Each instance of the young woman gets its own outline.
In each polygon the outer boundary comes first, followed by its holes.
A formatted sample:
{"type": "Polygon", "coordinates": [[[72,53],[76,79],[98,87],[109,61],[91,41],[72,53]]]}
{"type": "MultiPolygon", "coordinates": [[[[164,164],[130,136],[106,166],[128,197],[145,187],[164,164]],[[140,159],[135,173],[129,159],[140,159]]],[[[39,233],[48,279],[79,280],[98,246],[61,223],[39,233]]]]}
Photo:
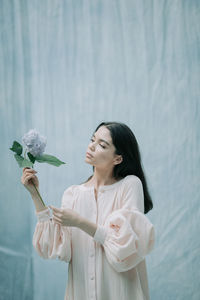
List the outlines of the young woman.
{"type": "Polygon", "coordinates": [[[154,227],[145,214],[154,207],[149,194],[146,181],[142,168],[138,144],[133,133],[126,124],[115,122],[102,122],[96,129],[87,148],[85,162],[93,166],[93,173],[86,182],[68,187],[63,194],[60,209],[52,206],[43,207],[34,191],[31,179],[39,189],[38,179],[32,169],[24,168],[21,181],[30,192],[36,208],[36,213],[38,220],[33,237],[33,245],[40,256],[46,259],[59,259],[69,263],[67,288],[65,294],[65,300],[87,300],[91,299],[100,300],[150,300],[145,256],[152,251],[155,241],[154,227]],[[51,219],[50,207],[54,213],[51,219]]]}

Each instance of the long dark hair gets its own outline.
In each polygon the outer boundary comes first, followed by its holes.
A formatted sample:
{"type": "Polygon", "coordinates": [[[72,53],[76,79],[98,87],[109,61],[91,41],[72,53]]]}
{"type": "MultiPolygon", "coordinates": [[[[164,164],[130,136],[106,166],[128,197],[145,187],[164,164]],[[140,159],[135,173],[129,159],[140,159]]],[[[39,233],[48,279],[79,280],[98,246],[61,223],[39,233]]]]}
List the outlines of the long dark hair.
{"type": "MultiPolygon", "coordinates": [[[[110,132],[113,144],[115,148],[115,154],[122,155],[123,159],[121,163],[114,166],[113,173],[115,179],[117,180],[125,177],[128,175],[134,175],[140,178],[143,186],[144,198],[144,214],[149,213],[147,212],[153,208],[153,203],[151,197],[149,193],[145,176],[141,163],[141,157],[138,144],[136,138],[131,130],[126,124],[117,122],[101,122],[97,127],[94,132],[95,133],[101,126],[105,126],[110,132]]],[[[85,182],[89,181],[89,179],[94,175],[91,175],[85,182]]],[[[93,167],[93,173],[94,171],[94,165],[93,167]]]]}

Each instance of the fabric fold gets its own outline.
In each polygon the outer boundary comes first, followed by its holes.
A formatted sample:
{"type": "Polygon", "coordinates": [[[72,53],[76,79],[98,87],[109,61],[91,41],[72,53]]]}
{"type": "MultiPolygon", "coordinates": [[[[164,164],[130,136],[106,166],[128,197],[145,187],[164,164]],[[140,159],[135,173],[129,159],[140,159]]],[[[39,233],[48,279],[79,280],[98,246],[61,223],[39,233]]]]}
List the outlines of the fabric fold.
{"type": "Polygon", "coordinates": [[[144,214],[137,210],[122,209],[118,209],[113,212],[106,218],[104,226],[98,226],[97,230],[94,236],[94,240],[102,244],[104,248],[107,259],[114,269],[118,272],[123,272],[129,270],[133,268],[144,259],[146,255],[150,253],[153,249],[155,241],[155,233],[153,224],[149,220],[144,214]]]}
{"type": "MultiPolygon", "coordinates": [[[[49,219],[50,220],[39,221],[37,222],[32,242],[34,247],[40,256],[45,259],[55,259],[57,258],[63,261],[68,262],[71,260],[71,247],[70,243],[71,239],[70,232],[68,228],[55,223],[53,220],[49,219]]],[[[45,211],[44,213],[44,219],[45,217],[45,211]]]]}
{"type": "MultiPolygon", "coordinates": [[[[59,260],[64,261],[68,263],[71,261],[71,228],[66,226],[62,226],[54,222],[52,217],[50,208],[48,208],[39,212],[35,212],[38,220],[35,229],[33,236],[32,243],[37,252],[42,258],[47,259],[54,259],[58,258],[59,260]]],[[[62,197],[62,203],[61,208],[68,208],[73,209],[73,198],[72,187],[69,187],[64,193],[62,197]]]]}

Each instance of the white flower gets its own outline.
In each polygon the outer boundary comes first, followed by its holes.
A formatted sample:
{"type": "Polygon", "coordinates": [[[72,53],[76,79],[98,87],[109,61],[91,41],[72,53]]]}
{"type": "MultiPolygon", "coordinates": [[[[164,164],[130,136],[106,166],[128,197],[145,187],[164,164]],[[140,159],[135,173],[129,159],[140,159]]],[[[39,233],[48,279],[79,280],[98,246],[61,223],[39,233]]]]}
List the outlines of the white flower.
{"type": "Polygon", "coordinates": [[[34,157],[42,155],[42,154],[44,151],[46,146],[47,140],[44,136],[40,135],[39,132],[36,131],[36,129],[32,129],[22,137],[23,144],[24,143],[26,146],[27,152],[30,152],[34,157]]]}

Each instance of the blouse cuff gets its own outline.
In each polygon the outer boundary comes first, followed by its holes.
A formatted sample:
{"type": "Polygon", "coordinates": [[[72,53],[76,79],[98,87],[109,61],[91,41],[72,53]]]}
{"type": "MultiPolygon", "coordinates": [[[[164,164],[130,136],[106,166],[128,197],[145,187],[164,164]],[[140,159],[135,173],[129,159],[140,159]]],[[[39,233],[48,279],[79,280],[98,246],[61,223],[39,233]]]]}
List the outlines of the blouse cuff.
{"type": "Polygon", "coordinates": [[[104,226],[98,226],[94,236],[93,239],[97,242],[101,243],[103,246],[106,236],[106,230],[104,226]]]}
{"type": "Polygon", "coordinates": [[[51,219],[50,210],[50,209],[48,206],[47,209],[40,211],[39,212],[35,211],[35,213],[39,222],[49,221],[47,220],[51,219]]]}

